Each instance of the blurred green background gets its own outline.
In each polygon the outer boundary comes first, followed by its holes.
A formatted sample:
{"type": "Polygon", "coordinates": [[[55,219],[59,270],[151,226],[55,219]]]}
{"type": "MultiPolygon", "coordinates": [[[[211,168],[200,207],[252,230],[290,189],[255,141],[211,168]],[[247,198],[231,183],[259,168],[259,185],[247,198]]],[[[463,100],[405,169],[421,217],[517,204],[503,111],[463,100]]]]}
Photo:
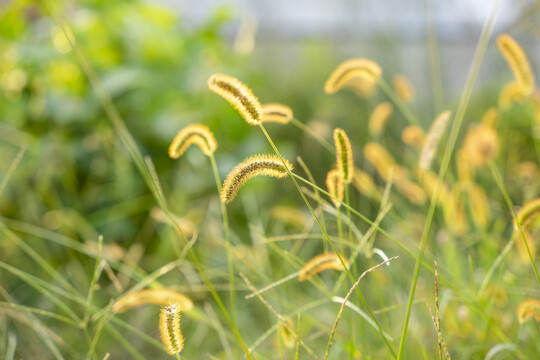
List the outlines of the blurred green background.
{"type": "MultiPolygon", "coordinates": [[[[294,4],[263,2],[257,5],[240,2],[157,2],[153,1],[61,1],[59,8],[72,27],[74,39],[113,102],[143,154],[152,158],[168,201],[174,213],[199,229],[198,252],[217,284],[225,282],[226,264],[221,237],[220,209],[211,168],[205,155],[191,149],[179,161],[168,158],[167,149],[176,132],[191,122],[209,125],[219,143],[216,155],[221,178],[248,155],[272,151],[261,133],[246,124],[232,107],[207,89],[206,79],[215,72],[231,74],[248,84],[263,103],[278,102],[291,106],[296,117],[330,141],[334,126],[347,129],[357,156],[355,164],[374,175],[374,169],[361,157],[361,149],[370,139],[366,122],[375,105],[388,98],[380,91],[368,99],[346,90],[330,97],[323,92],[323,83],[339,62],[352,57],[368,57],[380,63],[388,83],[397,72],[409,75],[417,93],[411,108],[425,130],[439,111],[456,106],[490,2],[459,3],[453,8],[435,3],[434,10],[444,94],[441,105],[434,102],[427,43],[426,2],[418,0],[407,6],[398,1],[375,5],[364,2],[345,1],[332,4],[305,1],[294,4]]],[[[155,200],[115,132],[61,28],[51,16],[46,2],[20,0],[0,2],[0,178],[10,177],[0,195],[0,220],[27,243],[84,295],[88,290],[95,259],[43,240],[62,234],[94,250],[100,233],[111,254],[123,260],[129,253],[149,273],[173,259],[169,241],[175,234],[157,217],[155,200]]],[[[289,181],[266,181],[251,182],[229,208],[235,246],[257,245],[242,256],[254,256],[263,237],[284,234],[296,228],[276,222],[270,215],[273,206],[284,205],[306,210],[289,181]]],[[[537,162],[539,127],[532,133],[533,114],[530,103],[518,104],[500,115],[501,147],[498,163],[517,205],[539,196],[538,171],[529,179],[514,171],[516,162],[537,162]]],[[[488,171],[478,176],[490,198],[492,215],[490,229],[474,229],[450,249],[440,240],[441,260],[449,269],[461,269],[460,279],[474,278],[471,258],[483,269],[489,267],[511,233],[511,219],[488,171]],[[477,247],[481,240],[490,242],[477,247]]],[[[267,128],[284,156],[294,161],[300,154],[321,185],[336,158],[298,128],[270,124],[267,128]]],[[[508,32],[518,37],[539,77],[540,2],[525,1],[505,6],[495,33],[508,32]]],[[[497,104],[499,89],[513,77],[493,43],[488,50],[463,128],[480,119],[486,109],[497,104]]],[[[393,194],[394,212],[407,223],[385,222],[391,234],[401,234],[405,225],[408,241],[416,242],[427,206],[413,206],[402,196],[393,194]]],[[[402,143],[400,136],[408,122],[395,110],[383,137],[379,141],[405,166],[414,168],[418,152],[402,143]]],[[[176,286],[203,307],[212,301],[189,265],[165,276],[163,283],[176,286]]],[[[1,289],[22,304],[53,310],[54,306],[10,273],[0,272],[1,289]]],[[[186,348],[186,358],[207,358],[197,353],[199,346],[212,355],[221,352],[220,339],[187,320],[184,330],[192,339],[186,348]]],[[[44,274],[3,231],[0,243],[0,260],[43,279],[44,274]]],[[[264,307],[250,303],[238,316],[251,344],[271,323],[264,307]],[[259,315],[264,321],[252,323],[259,315]]],[[[19,358],[50,358],[40,354],[39,340],[21,324],[16,323],[19,358]]],[[[54,322],[49,328],[62,337],[67,358],[77,358],[86,348],[80,333],[67,331],[54,322]]],[[[519,275],[531,273],[529,268],[519,264],[505,264],[514,270],[504,275],[516,294],[540,295],[535,283],[520,284],[519,275]]],[[[460,339],[460,358],[476,358],[495,342],[488,335],[483,341],[460,339]]],[[[155,308],[132,320],[129,315],[122,318],[158,339],[155,308]]],[[[394,302],[405,301],[410,279],[398,270],[383,279],[386,284],[398,283],[394,302]]],[[[350,204],[371,219],[376,215],[379,203],[355,194],[350,204]]],[[[520,331],[526,354],[540,353],[538,328],[520,331]]],[[[120,292],[105,278],[95,302],[104,307],[120,292]]],[[[165,358],[165,352],[143,343],[134,345],[145,358],[165,358]]],[[[2,317],[0,350],[7,351],[12,324],[2,317]]],[[[98,344],[99,354],[117,349],[116,342],[107,338],[98,344]]],[[[322,249],[322,244],[312,244],[298,254],[305,260],[322,249]]],[[[364,353],[380,354],[381,339],[363,345],[364,353]]],[[[290,311],[309,296],[291,295],[290,311]]],[[[431,343],[424,346],[435,352],[436,334],[427,326],[431,343]]],[[[272,268],[269,275],[262,284],[278,278],[282,273],[272,268]]],[[[403,257],[402,266],[412,269],[412,259],[403,257]]],[[[393,254],[391,244],[385,241],[380,246],[393,254]]],[[[273,358],[271,349],[260,358],[273,358]]],[[[44,280],[57,284],[57,279],[45,276],[44,280]]],[[[112,359],[132,358],[116,353],[112,359]]],[[[368,225],[359,222],[358,228],[364,232],[368,225]]],[[[442,216],[437,214],[436,221],[443,228],[442,216]]],[[[279,252],[269,255],[277,264],[279,252]]],[[[385,299],[381,292],[374,299],[385,299]]]]}

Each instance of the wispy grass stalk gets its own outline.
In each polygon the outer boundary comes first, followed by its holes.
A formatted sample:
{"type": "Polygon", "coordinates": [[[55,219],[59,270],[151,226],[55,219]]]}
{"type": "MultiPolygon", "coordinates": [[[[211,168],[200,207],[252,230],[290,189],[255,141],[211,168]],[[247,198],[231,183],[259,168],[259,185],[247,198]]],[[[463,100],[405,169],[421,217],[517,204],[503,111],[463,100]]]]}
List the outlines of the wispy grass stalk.
{"type": "Polygon", "coordinates": [[[443,157],[438,177],[437,185],[431,200],[423,231],[420,249],[416,263],[410,289],[407,310],[398,352],[398,360],[402,359],[408,327],[410,315],[420,268],[424,252],[431,227],[432,222],[440,195],[443,182],[449,166],[451,157],[456,144],[459,133],[463,120],[483,58],[485,54],[497,15],[502,4],[502,0],[497,0],[492,9],[480,36],[462,95],[459,102],[443,157]]]}

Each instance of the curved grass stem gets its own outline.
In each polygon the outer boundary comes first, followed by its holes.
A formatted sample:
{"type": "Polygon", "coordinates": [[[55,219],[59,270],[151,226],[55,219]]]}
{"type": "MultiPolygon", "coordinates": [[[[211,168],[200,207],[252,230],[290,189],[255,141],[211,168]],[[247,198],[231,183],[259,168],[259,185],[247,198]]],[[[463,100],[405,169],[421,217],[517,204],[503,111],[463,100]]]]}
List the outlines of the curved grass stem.
{"type": "Polygon", "coordinates": [[[424,252],[431,227],[432,222],[441,191],[443,182],[449,166],[451,158],[468,105],[473,89],[493,28],[496,17],[502,4],[502,0],[498,0],[493,8],[483,29],[477,46],[462,95],[459,102],[447,145],[444,152],[443,158],[439,172],[437,185],[432,198],[424,226],[421,241],[420,249],[415,266],[409,294],[408,302],[402,334],[398,351],[398,360],[402,359],[412,305],[424,252]]]}
{"type": "MultiPolygon", "coordinates": [[[[297,182],[277,148],[262,123],[260,123],[259,126],[276,154],[281,160],[287,170],[288,174],[310,211],[320,228],[326,240],[330,245],[342,264],[350,279],[354,284],[354,279],[351,274],[342,257],[337,250],[334,243],[330,238],[325,228],[323,227],[314,211],[297,182]]],[[[360,290],[357,287],[356,290],[370,316],[375,323],[380,334],[392,355],[395,359],[396,354],[388,339],[384,335],[384,333],[378,321],[374,316],[365,298],[360,290]]]]}

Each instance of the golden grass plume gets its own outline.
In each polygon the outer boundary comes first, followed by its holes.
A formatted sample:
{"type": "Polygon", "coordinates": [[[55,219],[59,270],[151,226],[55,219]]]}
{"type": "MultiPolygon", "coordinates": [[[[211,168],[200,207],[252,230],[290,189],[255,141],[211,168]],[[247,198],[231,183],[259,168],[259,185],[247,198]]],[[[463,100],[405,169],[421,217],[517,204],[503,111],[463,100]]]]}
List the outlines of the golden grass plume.
{"type": "MultiPolygon", "coordinates": [[[[280,159],[274,155],[265,154],[263,155],[255,155],[248,158],[233,168],[226,178],[220,193],[220,198],[223,203],[229,203],[233,201],[239,190],[247,181],[253,177],[262,175],[280,178],[287,176],[287,170],[280,159]]],[[[293,168],[289,161],[285,160],[286,165],[289,170],[293,168]]]]}
{"type": "Polygon", "coordinates": [[[398,96],[403,102],[407,104],[413,101],[415,96],[415,90],[407,76],[403,74],[398,74],[393,77],[392,83],[395,91],[398,96]]]}
{"type": "MultiPolygon", "coordinates": [[[[341,271],[345,270],[342,263],[338,257],[335,253],[325,253],[316,256],[309,260],[300,270],[298,275],[299,281],[304,281],[325,270],[330,269],[341,271]]],[[[342,257],[344,263],[347,268],[349,265],[346,259],[342,257]]]]}
{"type": "Polygon", "coordinates": [[[424,143],[425,139],[425,134],[424,130],[420,127],[415,125],[410,125],[405,128],[402,132],[401,137],[403,142],[416,148],[421,149],[424,143]]]}
{"type": "Polygon", "coordinates": [[[193,307],[193,301],[185,295],[173,290],[164,288],[162,289],[147,289],[127,294],[117,299],[112,308],[113,313],[121,313],[133,308],[148,304],[167,305],[171,303],[176,303],[185,311],[190,311],[193,307]]]}
{"type": "Polygon", "coordinates": [[[170,157],[174,159],[178,158],[193,144],[197,145],[205,155],[210,156],[214,153],[217,147],[217,143],[213,134],[207,126],[199,124],[190,124],[179,131],[172,141],[168,151],[170,157]]]}
{"type": "Polygon", "coordinates": [[[336,151],[336,157],[337,169],[341,172],[343,179],[344,183],[348,184],[352,182],[354,175],[354,166],[353,153],[349,138],[343,129],[337,128],[334,131],[334,140],[336,151]]]}
{"type": "Polygon", "coordinates": [[[353,79],[361,78],[376,83],[381,75],[382,71],[379,65],[375,62],[371,60],[363,58],[355,58],[343,62],[334,70],[324,85],[324,89],[327,94],[333,94],[339,90],[342,87],[349,84],[353,79]]]}
{"type": "Polygon", "coordinates": [[[498,101],[498,106],[503,110],[507,110],[516,102],[520,103],[524,101],[525,95],[522,88],[518,82],[512,81],[505,85],[501,90],[499,94],[498,101]]]}
{"type": "Polygon", "coordinates": [[[451,111],[444,111],[436,117],[426,136],[426,139],[421,152],[420,157],[419,166],[422,170],[426,170],[430,168],[431,164],[436,152],[438,145],[450,119],[451,111]]]}
{"type": "Polygon", "coordinates": [[[213,74],[208,80],[208,86],[210,90],[222,97],[231,104],[250,125],[259,125],[262,121],[264,117],[262,107],[257,97],[253,93],[249,87],[237,79],[231,76],[223,74],[213,74]]]}
{"type": "Polygon", "coordinates": [[[355,168],[355,174],[353,180],[353,185],[359,192],[365,196],[370,198],[379,199],[381,195],[374,182],[370,175],[358,168],[355,168]]]}
{"type": "Polygon", "coordinates": [[[180,313],[181,309],[174,304],[162,307],[160,314],[159,325],[161,336],[161,338],[167,352],[172,355],[181,352],[184,346],[184,339],[180,327],[180,319],[181,315],[180,313]]]}
{"type": "Polygon", "coordinates": [[[540,322],[540,302],[536,299],[531,298],[527,299],[520,303],[517,309],[517,315],[519,323],[522,324],[529,320],[529,319],[534,318],[536,322],[540,322]]]}
{"type": "Polygon", "coordinates": [[[499,112],[496,108],[492,107],[491,106],[484,114],[481,120],[481,123],[485,126],[493,128],[496,128],[498,119],[499,117],[499,112]]]}
{"type": "Polygon", "coordinates": [[[331,201],[334,203],[335,207],[340,207],[344,197],[344,185],[343,178],[341,172],[336,169],[332,169],[327,174],[326,180],[326,184],[329,194],[337,198],[338,200],[331,198],[331,201]]]}
{"type": "Polygon", "coordinates": [[[293,112],[291,108],[285,105],[280,104],[276,103],[271,103],[262,105],[263,114],[264,114],[262,122],[272,122],[276,123],[285,124],[289,123],[293,117],[293,112]]]}
{"type": "Polygon", "coordinates": [[[497,39],[497,44],[502,54],[508,63],[513,73],[516,80],[522,89],[525,95],[531,94],[535,88],[535,83],[534,76],[527,58],[523,50],[517,42],[513,38],[506,34],[502,34],[497,39]]]}
{"type": "Polygon", "coordinates": [[[473,166],[480,166],[484,165],[493,159],[497,154],[499,147],[499,140],[497,132],[493,128],[481,125],[470,128],[465,137],[463,148],[467,157],[467,161],[473,166]]]}
{"type": "Polygon", "coordinates": [[[369,133],[373,136],[379,136],[383,132],[388,120],[391,115],[393,111],[393,107],[391,103],[387,102],[383,102],[376,106],[371,115],[369,119],[368,126],[369,133]]]}

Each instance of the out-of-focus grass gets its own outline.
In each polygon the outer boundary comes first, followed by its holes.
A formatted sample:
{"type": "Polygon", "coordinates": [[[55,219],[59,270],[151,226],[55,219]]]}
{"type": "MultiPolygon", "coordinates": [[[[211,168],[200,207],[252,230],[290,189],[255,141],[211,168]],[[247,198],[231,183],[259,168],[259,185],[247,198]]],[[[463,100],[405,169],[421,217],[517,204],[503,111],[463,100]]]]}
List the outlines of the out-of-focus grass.
{"type": "MultiPolygon", "coordinates": [[[[150,287],[170,286],[193,299],[196,307],[183,315],[182,330],[186,339],[183,359],[242,357],[240,346],[189,257],[177,259],[173,242],[186,251],[110,123],[58,23],[50,17],[49,8],[28,0],[5,4],[0,13],[0,191],[0,354],[16,354],[15,358],[102,358],[108,351],[112,358],[165,358],[157,327],[158,306],[137,308],[121,314],[110,314],[111,302],[142,281],[150,287]],[[98,237],[103,234],[103,249],[99,252],[98,237]],[[87,295],[94,278],[93,296],[87,295]]],[[[72,26],[77,45],[85,54],[141,151],[153,160],[166,198],[187,237],[195,240],[190,249],[203,265],[205,273],[230,310],[226,242],[212,169],[206,157],[193,148],[177,161],[167,158],[167,148],[177,130],[196,121],[210,126],[219,144],[215,157],[222,178],[236,164],[251,154],[273,152],[262,133],[246,124],[228,104],[206,90],[206,78],[215,71],[233,74],[250,85],[262,102],[282,102],[292,107],[296,118],[331,143],[333,127],[343,127],[352,140],[356,166],[369,173],[382,195],[386,183],[363,156],[364,145],[373,140],[383,145],[410,174],[415,183],[423,185],[416,175],[419,151],[402,143],[401,133],[409,122],[396,108],[380,138],[369,136],[367,121],[374,106],[389,99],[381,89],[367,99],[347,90],[331,96],[323,94],[322,84],[341,59],[316,46],[300,59],[306,62],[293,77],[281,78],[260,71],[249,55],[235,53],[221,37],[221,30],[234,16],[226,9],[218,9],[201,27],[193,28],[169,9],[153,4],[129,1],[87,2],[60,8],[72,26]]],[[[476,359],[501,350],[495,358],[534,358],[540,351],[538,326],[534,319],[520,325],[515,311],[526,298],[540,298],[540,292],[528,259],[521,256],[513,242],[512,217],[489,166],[478,167],[470,184],[458,177],[458,158],[454,152],[445,184],[458,200],[459,214],[446,220],[443,207],[436,209],[415,296],[403,359],[437,357],[437,333],[424,303],[434,304],[432,261],[439,262],[441,333],[453,359],[476,359]],[[475,221],[477,209],[468,189],[478,185],[487,194],[489,214],[484,225],[475,221]],[[491,268],[491,281],[484,282],[491,268]]],[[[312,257],[328,249],[320,231],[291,182],[256,179],[247,184],[228,208],[235,273],[236,326],[255,358],[295,358],[296,349],[282,337],[276,312],[301,339],[298,358],[322,357],[340,306],[333,296],[345,297],[352,283],[341,274],[322,273],[310,282],[289,281],[263,294],[275,313],[257,299],[243,299],[250,292],[238,274],[242,272],[257,289],[296,272],[312,257]]],[[[390,188],[390,209],[376,229],[354,213],[373,221],[383,212],[380,202],[349,188],[352,213],[342,206],[343,234],[352,238],[340,242],[335,210],[324,193],[320,204],[309,197],[312,186],[299,180],[314,207],[325,209],[321,221],[332,240],[360,253],[351,271],[354,278],[381,261],[378,254],[399,255],[397,260],[368,274],[358,286],[394,350],[398,348],[413,269],[429,201],[415,205],[394,186],[390,188]]],[[[526,99],[501,109],[496,127],[501,146],[493,165],[514,205],[520,206],[540,196],[538,120],[534,100],[526,99]]],[[[355,294],[344,312],[330,351],[330,358],[392,358],[378,330],[362,316],[368,311],[355,294]]],[[[293,160],[300,155],[322,189],[326,173],[334,166],[335,156],[307,134],[292,125],[267,124],[266,129],[284,157],[293,160]]],[[[488,108],[495,106],[504,81],[474,90],[457,143],[460,150],[466,132],[476,124],[488,108]]],[[[425,130],[433,118],[431,98],[418,98],[409,106],[425,130]]],[[[438,169],[446,141],[444,137],[432,169],[438,169]]],[[[529,225],[533,241],[538,239],[538,220],[529,225]]],[[[297,162],[294,174],[309,178],[297,162]]],[[[389,84],[393,75],[383,67],[383,77],[389,84]]],[[[500,60],[505,82],[512,77],[500,60]]]]}

